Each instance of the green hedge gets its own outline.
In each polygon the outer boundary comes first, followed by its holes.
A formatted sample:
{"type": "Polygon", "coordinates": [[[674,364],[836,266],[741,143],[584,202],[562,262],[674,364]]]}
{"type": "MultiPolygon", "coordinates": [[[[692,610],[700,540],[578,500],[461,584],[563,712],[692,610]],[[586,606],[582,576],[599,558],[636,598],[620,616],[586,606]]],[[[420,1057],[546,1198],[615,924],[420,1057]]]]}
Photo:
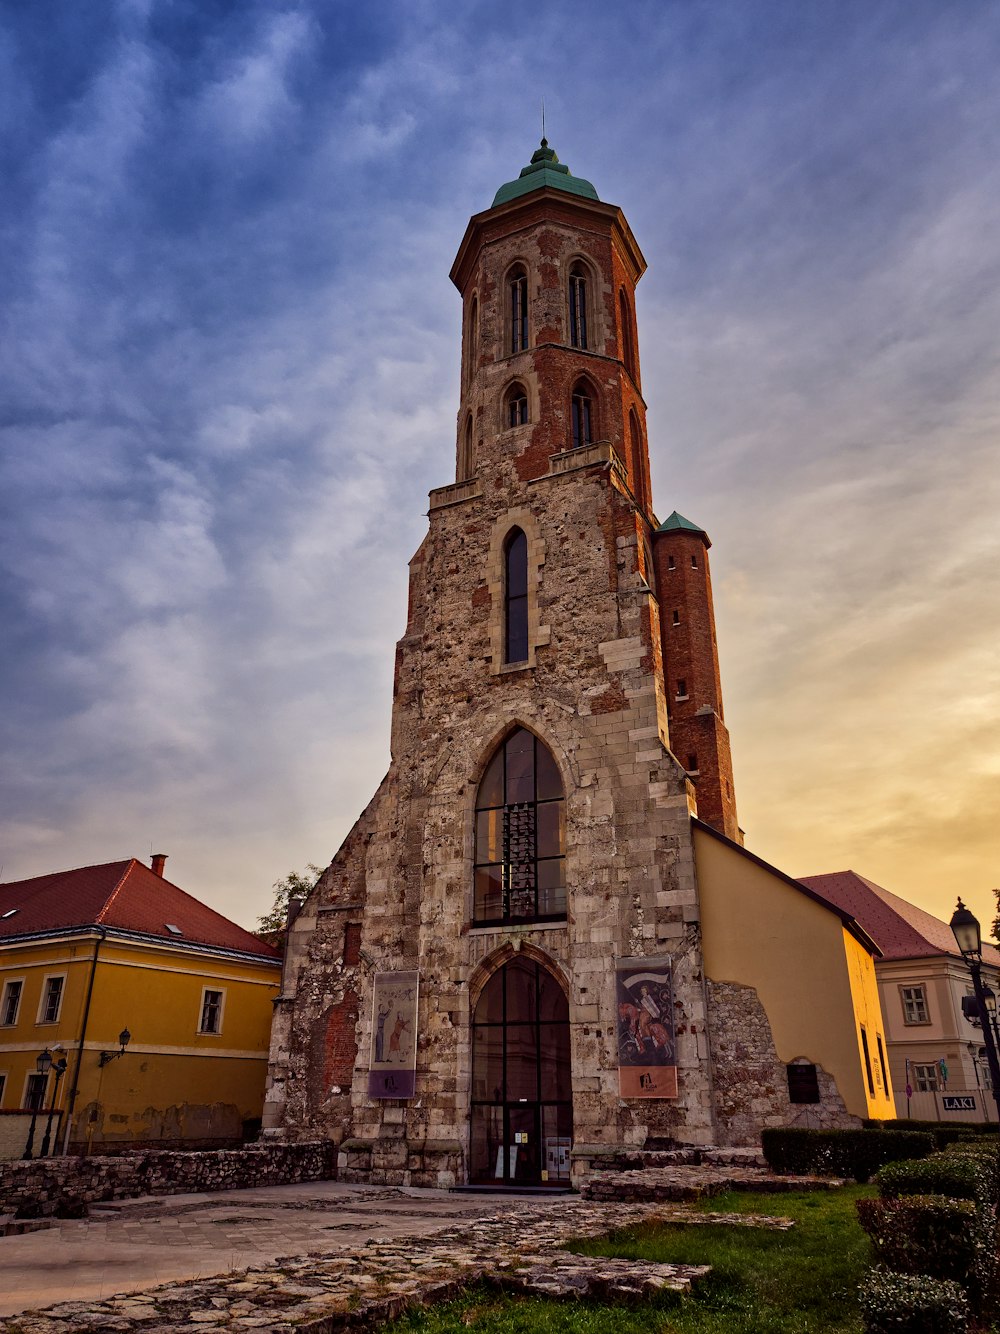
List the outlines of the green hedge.
{"type": "Polygon", "coordinates": [[[936,1149],[943,1149],[960,1140],[973,1139],[977,1140],[982,1136],[992,1136],[995,1140],[999,1131],[996,1123],[978,1123],[948,1122],[896,1119],[887,1121],[866,1120],[863,1124],[866,1128],[877,1129],[922,1131],[934,1135],[936,1149]]]}
{"type": "Polygon", "coordinates": [[[920,1160],[891,1162],[879,1169],[875,1178],[880,1196],[885,1199],[914,1195],[933,1195],[948,1196],[954,1199],[975,1201],[987,1209],[996,1206],[996,1157],[957,1150],[934,1154],[920,1160]]]}
{"type": "Polygon", "coordinates": [[[910,1195],[900,1198],[860,1199],[856,1205],[859,1221],[871,1240],[877,1259],[888,1268],[899,1273],[927,1275],[956,1282],[966,1289],[977,1285],[980,1268],[980,1224],[976,1204],[967,1199],[954,1199],[939,1195],[910,1195]]]}
{"type": "Polygon", "coordinates": [[[934,1141],[931,1135],[919,1132],[878,1130],[819,1130],[788,1128],[763,1130],[761,1139],[764,1156],[773,1171],[791,1174],[823,1174],[850,1177],[866,1183],[881,1165],[897,1160],[923,1157],[934,1150],[934,1141]]]}
{"type": "Polygon", "coordinates": [[[957,1283],[923,1276],[899,1274],[883,1269],[875,1269],[868,1274],[859,1288],[859,1302],[866,1334],[963,1334],[967,1334],[970,1316],[967,1298],[957,1283]]]}

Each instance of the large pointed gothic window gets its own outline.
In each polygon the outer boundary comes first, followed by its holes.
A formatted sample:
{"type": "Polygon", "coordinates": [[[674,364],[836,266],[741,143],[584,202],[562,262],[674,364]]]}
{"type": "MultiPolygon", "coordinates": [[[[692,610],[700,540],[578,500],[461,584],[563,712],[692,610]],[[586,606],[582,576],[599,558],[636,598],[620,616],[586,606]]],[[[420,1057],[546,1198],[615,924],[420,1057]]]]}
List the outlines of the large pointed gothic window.
{"type": "Polygon", "coordinates": [[[510,324],[509,331],[509,353],[515,353],[525,350],[528,346],[528,315],[527,306],[528,290],[527,273],[521,265],[510,272],[508,280],[508,299],[510,324]]]}
{"type": "Polygon", "coordinates": [[[495,752],[480,783],[476,807],[474,916],[475,925],[504,924],[535,920],[560,920],[566,916],[565,863],[565,803],[561,778],[551,753],[530,731],[518,727],[495,752]]]}
{"type": "Polygon", "coordinates": [[[574,348],[588,349],[587,308],[587,291],[586,272],[579,262],[571,267],[569,278],[569,309],[570,343],[574,348]]]}
{"type": "Polygon", "coordinates": [[[525,533],[519,528],[513,528],[507,538],[504,547],[504,664],[514,664],[526,662],[528,658],[528,632],[527,539],[525,533]]]}

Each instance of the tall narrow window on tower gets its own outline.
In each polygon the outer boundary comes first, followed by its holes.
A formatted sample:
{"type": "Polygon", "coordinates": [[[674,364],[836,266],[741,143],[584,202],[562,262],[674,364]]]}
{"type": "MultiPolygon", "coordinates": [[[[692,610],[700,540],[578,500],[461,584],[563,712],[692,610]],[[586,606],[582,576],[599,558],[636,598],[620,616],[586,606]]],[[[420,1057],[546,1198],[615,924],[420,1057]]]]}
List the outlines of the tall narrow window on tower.
{"type": "Polygon", "coordinates": [[[477,297],[473,296],[470,306],[467,336],[466,381],[467,385],[474,376],[478,357],[478,341],[479,325],[478,302],[477,297]]]}
{"type": "Polygon", "coordinates": [[[493,754],[480,784],[476,805],[474,923],[480,924],[564,918],[566,913],[565,869],[565,806],[563,786],[554,758],[544,744],[524,728],[517,728],[493,754]]]}
{"type": "Polygon", "coordinates": [[[588,384],[581,381],[574,388],[572,395],[572,448],[579,448],[592,442],[593,407],[588,384]]]}
{"type": "Polygon", "coordinates": [[[528,290],[527,275],[523,267],[519,266],[511,271],[509,281],[510,329],[509,352],[514,353],[525,350],[528,346],[528,317],[527,302],[528,290]]]}
{"type": "Polygon", "coordinates": [[[515,527],[507,537],[504,548],[504,598],[505,614],[504,637],[504,662],[509,665],[528,661],[527,537],[521,529],[515,527]]]}
{"type": "Polygon", "coordinates": [[[467,416],[459,461],[458,474],[457,480],[463,481],[472,477],[474,470],[473,423],[471,414],[467,416]]]}
{"type": "Polygon", "coordinates": [[[633,489],[639,507],[645,512],[647,505],[643,451],[643,444],[642,433],[636,413],[633,408],[629,413],[631,456],[631,465],[633,489]]]}
{"type": "Polygon", "coordinates": [[[569,308],[570,342],[573,347],[588,349],[587,312],[587,287],[585,270],[579,262],[571,267],[569,279],[569,308]]]}
{"type": "Polygon", "coordinates": [[[634,345],[632,329],[631,309],[624,290],[619,291],[619,317],[621,336],[621,350],[622,360],[629,375],[635,380],[635,366],[634,345]]]}

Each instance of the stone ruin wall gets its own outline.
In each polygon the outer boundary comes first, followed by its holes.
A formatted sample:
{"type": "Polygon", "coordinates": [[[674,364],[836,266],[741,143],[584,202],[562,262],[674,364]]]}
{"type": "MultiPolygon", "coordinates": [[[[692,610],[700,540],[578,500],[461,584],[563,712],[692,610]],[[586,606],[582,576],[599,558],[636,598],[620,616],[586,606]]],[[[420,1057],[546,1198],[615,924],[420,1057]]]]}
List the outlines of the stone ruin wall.
{"type": "Polygon", "coordinates": [[[753,987],[707,980],[713,1052],[719,1144],[729,1146],[758,1144],[761,1129],[772,1127],[803,1127],[817,1129],[857,1128],[862,1122],[847,1110],[833,1077],[817,1065],[820,1103],[792,1104],[789,1098],[786,1066],[777,1053],[766,1012],[753,987]]]}

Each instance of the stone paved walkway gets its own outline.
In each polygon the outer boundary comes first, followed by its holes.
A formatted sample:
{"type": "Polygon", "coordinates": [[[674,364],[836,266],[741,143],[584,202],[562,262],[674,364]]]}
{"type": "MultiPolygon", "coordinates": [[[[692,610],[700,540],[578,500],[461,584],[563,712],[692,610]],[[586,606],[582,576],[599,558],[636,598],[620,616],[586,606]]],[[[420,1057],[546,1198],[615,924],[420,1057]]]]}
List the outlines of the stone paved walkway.
{"type": "MultiPolygon", "coordinates": [[[[681,1222],[723,1221],[741,1226],[762,1224],[744,1216],[704,1215],[676,1205],[589,1202],[578,1197],[538,1198],[457,1195],[427,1190],[382,1190],[324,1182],[205,1196],[130,1201],[102,1207],[99,1217],[0,1242],[0,1315],[0,1330],[30,1334],[69,1334],[73,1331],[168,1331],[206,1326],[264,1334],[327,1334],[347,1327],[378,1323],[411,1305],[443,1299],[480,1277],[528,1292],[638,1296],[669,1290],[684,1291],[705,1272],[703,1267],[652,1265],[577,1257],[558,1250],[570,1237],[602,1235],[612,1229],[655,1217],[681,1222]]],[[[791,1226],[784,1220],[766,1220],[769,1226],[791,1226]]]]}

